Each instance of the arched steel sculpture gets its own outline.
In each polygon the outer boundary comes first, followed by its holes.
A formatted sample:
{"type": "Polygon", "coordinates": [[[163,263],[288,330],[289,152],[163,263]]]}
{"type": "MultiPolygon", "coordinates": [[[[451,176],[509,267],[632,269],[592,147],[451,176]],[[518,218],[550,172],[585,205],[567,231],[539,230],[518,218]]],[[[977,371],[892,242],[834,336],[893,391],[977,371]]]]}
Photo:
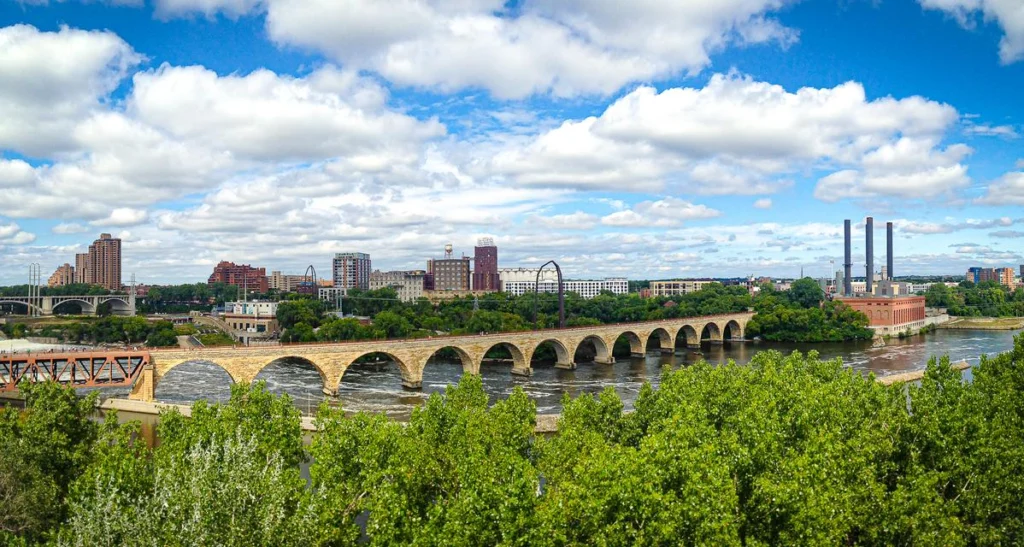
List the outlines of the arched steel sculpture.
{"type": "Polygon", "coordinates": [[[309,265],[303,276],[303,280],[300,284],[298,292],[301,294],[309,294],[315,297],[318,296],[318,281],[316,271],[313,265],[309,265]]]}
{"type": "Polygon", "coordinates": [[[559,319],[558,324],[558,328],[565,328],[564,292],[564,287],[562,274],[559,266],[553,259],[544,264],[539,268],[535,281],[533,315],[533,320],[535,327],[537,322],[537,304],[540,276],[543,269],[549,264],[553,265],[556,271],[558,282],[559,319]]]}

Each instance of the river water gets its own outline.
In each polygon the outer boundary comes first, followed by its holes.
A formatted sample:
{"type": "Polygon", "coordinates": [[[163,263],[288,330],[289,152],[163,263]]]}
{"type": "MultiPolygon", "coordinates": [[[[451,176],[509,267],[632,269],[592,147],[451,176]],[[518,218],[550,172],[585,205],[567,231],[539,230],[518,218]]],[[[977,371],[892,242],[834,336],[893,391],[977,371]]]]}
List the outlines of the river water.
{"type": "MultiPolygon", "coordinates": [[[[575,371],[556,369],[550,363],[534,362],[532,377],[513,376],[509,362],[485,361],[480,369],[484,387],[493,400],[505,397],[519,386],[536,401],[538,413],[558,413],[563,394],[598,393],[608,386],[613,386],[629,409],[644,382],[657,385],[664,367],[676,368],[694,363],[702,358],[714,363],[735,362],[746,363],[759,351],[772,349],[784,352],[817,350],[822,359],[840,357],[846,365],[880,375],[922,369],[932,356],[949,355],[954,362],[964,360],[976,364],[982,354],[994,355],[1012,349],[1014,331],[940,330],[934,333],[889,342],[885,347],[873,348],[870,343],[812,344],[790,344],[745,342],[702,346],[700,355],[691,349],[679,348],[670,356],[651,350],[642,358],[620,357],[613,366],[582,362],[575,371]]],[[[433,393],[443,392],[447,385],[457,383],[462,373],[461,362],[440,359],[429,362],[424,371],[422,391],[411,391],[403,389],[398,366],[389,362],[351,366],[343,376],[337,399],[326,398],[322,393],[322,381],[317,371],[304,361],[283,359],[271,364],[257,376],[257,380],[265,380],[270,391],[290,394],[303,413],[312,413],[325,400],[352,412],[362,411],[383,412],[393,417],[404,418],[433,393]]],[[[199,399],[219,402],[229,399],[231,381],[226,372],[212,363],[197,361],[179,365],[161,380],[156,389],[157,401],[187,404],[199,399]]]]}

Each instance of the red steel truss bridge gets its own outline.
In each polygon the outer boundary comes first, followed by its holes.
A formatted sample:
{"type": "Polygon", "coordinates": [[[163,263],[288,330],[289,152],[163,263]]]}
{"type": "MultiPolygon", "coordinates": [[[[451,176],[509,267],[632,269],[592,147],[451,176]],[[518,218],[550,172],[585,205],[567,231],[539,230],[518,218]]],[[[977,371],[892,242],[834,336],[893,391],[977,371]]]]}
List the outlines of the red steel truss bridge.
{"type": "Polygon", "coordinates": [[[0,392],[8,392],[16,390],[20,384],[52,380],[79,388],[112,387],[131,387],[142,372],[150,363],[149,352],[131,351],[98,351],[96,352],[71,352],[53,353],[43,352],[0,354],[0,392]]]}

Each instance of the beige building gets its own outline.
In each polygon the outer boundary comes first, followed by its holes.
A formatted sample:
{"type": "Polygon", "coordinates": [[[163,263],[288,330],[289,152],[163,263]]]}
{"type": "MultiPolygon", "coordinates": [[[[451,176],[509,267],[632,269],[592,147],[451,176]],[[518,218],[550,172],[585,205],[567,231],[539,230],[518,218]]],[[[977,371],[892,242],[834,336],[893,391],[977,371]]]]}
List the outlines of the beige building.
{"type": "Polygon", "coordinates": [[[104,233],[89,246],[88,253],[76,255],[74,274],[72,278],[74,282],[96,285],[115,291],[121,289],[121,240],[117,238],[112,238],[110,234],[104,233]]]}
{"type": "Polygon", "coordinates": [[[66,263],[57,268],[55,272],[51,275],[48,281],[48,287],[56,287],[68,285],[75,282],[75,269],[70,264],[66,263]]]}
{"type": "Polygon", "coordinates": [[[711,280],[670,280],[668,281],[651,281],[649,285],[652,297],[684,295],[699,291],[715,281],[711,280]]]}
{"type": "Polygon", "coordinates": [[[268,288],[276,290],[279,292],[296,292],[300,284],[308,279],[303,275],[291,275],[283,274],[279,271],[273,271],[268,278],[268,288]]]}
{"type": "Polygon", "coordinates": [[[384,272],[376,270],[369,275],[369,290],[376,290],[384,288],[393,288],[398,294],[398,298],[405,302],[415,301],[423,295],[426,272],[422,270],[402,271],[390,271],[384,272]]]}

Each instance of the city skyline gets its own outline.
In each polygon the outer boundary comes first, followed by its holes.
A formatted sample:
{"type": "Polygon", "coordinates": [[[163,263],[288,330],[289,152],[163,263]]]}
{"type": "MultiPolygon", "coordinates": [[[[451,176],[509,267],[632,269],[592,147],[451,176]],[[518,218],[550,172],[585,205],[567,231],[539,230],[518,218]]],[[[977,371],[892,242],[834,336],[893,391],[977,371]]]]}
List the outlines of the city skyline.
{"type": "MultiPolygon", "coordinates": [[[[962,275],[970,267],[1013,267],[1024,264],[1024,157],[1019,136],[1024,129],[1024,22],[994,1],[795,2],[771,0],[649,3],[621,8],[581,2],[390,3],[359,0],[343,4],[367,17],[359,24],[380,32],[345,34],[343,9],[279,0],[7,2],[0,22],[0,285],[23,284],[31,262],[51,271],[86,251],[94,233],[122,239],[122,276],[153,284],[197,282],[223,260],[297,274],[310,264],[329,272],[334,254],[358,249],[373,256],[374,270],[417,270],[449,244],[469,255],[479,238],[492,237],[501,251],[500,266],[535,267],[552,258],[574,276],[643,279],[807,275],[825,277],[842,262],[844,217],[860,232],[867,215],[895,223],[897,275],[962,275]]],[[[854,237],[854,272],[864,272],[864,242],[854,237]]],[[[885,253],[876,243],[875,265],[885,264],[885,253]]]]}

